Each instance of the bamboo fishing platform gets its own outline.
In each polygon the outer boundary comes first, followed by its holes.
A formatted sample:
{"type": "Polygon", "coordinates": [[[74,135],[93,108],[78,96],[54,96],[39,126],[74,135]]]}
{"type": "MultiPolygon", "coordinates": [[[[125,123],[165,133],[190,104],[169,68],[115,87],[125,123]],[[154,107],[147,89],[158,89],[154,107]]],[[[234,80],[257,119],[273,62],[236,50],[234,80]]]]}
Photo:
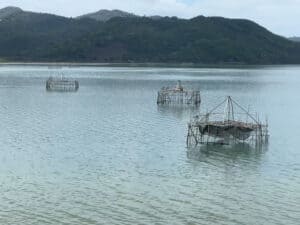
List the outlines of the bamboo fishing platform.
{"type": "Polygon", "coordinates": [[[74,92],[78,91],[79,87],[79,82],[76,80],[69,80],[65,78],[62,77],[58,79],[59,78],[55,78],[51,77],[46,81],[46,90],[52,92],[74,92]]]}
{"type": "Polygon", "coordinates": [[[184,88],[181,83],[179,80],[176,86],[172,88],[168,87],[164,87],[158,92],[157,103],[159,105],[200,105],[201,101],[200,91],[189,90],[185,89],[184,88]]]}
{"type": "Polygon", "coordinates": [[[267,143],[269,135],[268,132],[268,124],[267,119],[265,124],[262,123],[257,116],[249,114],[249,110],[245,109],[241,106],[229,96],[225,100],[209,112],[205,114],[194,117],[188,125],[187,144],[188,148],[194,147],[205,144],[206,145],[214,144],[221,145],[228,145],[240,143],[259,144],[267,143]],[[225,108],[223,112],[219,112],[218,109],[225,104],[225,108]]]}

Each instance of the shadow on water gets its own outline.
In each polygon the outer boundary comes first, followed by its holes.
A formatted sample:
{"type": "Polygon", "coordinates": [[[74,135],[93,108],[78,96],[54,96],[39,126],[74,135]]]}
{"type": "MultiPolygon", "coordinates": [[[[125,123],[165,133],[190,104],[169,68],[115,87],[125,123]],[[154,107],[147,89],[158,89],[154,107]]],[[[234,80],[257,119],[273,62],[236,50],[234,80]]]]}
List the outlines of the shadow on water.
{"type": "Polygon", "coordinates": [[[199,114],[200,108],[200,106],[179,105],[158,105],[157,108],[159,113],[164,116],[172,116],[178,119],[185,119],[185,118],[189,119],[195,115],[199,114]]]}
{"type": "Polygon", "coordinates": [[[268,150],[268,144],[262,144],[254,146],[245,143],[237,144],[227,146],[221,145],[203,145],[196,148],[187,148],[187,158],[190,160],[215,164],[221,162],[226,164],[231,163],[238,163],[242,164],[248,162],[260,162],[262,157],[268,150]]]}

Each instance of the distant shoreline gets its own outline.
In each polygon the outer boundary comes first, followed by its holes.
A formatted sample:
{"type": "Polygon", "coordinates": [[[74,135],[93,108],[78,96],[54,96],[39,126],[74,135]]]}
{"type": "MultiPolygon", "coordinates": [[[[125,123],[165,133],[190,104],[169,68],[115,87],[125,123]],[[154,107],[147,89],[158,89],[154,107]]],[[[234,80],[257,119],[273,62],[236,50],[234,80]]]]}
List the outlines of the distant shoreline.
{"type": "Polygon", "coordinates": [[[130,67],[134,68],[145,67],[171,68],[246,68],[277,67],[300,66],[300,64],[268,64],[264,65],[258,64],[207,64],[183,63],[78,63],[60,62],[56,63],[52,62],[0,62],[0,67],[3,66],[43,66],[51,68],[60,67],[130,67]]]}

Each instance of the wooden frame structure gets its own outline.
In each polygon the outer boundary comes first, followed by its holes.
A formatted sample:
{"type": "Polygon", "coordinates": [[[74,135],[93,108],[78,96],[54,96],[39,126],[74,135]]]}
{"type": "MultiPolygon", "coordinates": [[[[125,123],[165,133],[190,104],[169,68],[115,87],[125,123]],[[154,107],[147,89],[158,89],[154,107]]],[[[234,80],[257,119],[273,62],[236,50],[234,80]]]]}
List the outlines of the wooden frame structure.
{"type": "Polygon", "coordinates": [[[159,105],[200,105],[201,101],[200,91],[188,90],[184,89],[182,85],[181,86],[181,81],[178,81],[177,86],[173,88],[168,87],[164,87],[158,92],[157,103],[159,105]]]}
{"type": "Polygon", "coordinates": [[[79,87],[79,82],[76,80],[69,80],[62,77],[60,79],[56,79],[52,77],[50,77],[46,82],[46,90],[50,92],[74,92],[78,91],[79,87]]]}
{"type": "Polygon", "coordinates": [[[188,125],[187,143],[187,147],[194,147],[205,144],[207,145],[211,144],[226,145],[241,143],[263,144],[268,142],[268,121],[264,124],[260,122],[258,118],[252,115],[229,96],[225,100],[205,115],[196,116],[188,125]],[[218,112],[217,110],[225,104],[224,112],[218,112]]]}

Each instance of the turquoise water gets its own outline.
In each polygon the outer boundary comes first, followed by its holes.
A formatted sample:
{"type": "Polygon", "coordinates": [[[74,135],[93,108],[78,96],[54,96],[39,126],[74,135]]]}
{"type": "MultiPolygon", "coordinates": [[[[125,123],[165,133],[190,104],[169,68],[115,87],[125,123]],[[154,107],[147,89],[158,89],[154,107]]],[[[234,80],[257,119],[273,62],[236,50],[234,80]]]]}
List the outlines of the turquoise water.
{"type": "Polygon", "coordinates": [[[54,224],[221,224],[300,224],[300,152],[299,148],[300,126],[299,118],[300,112],[300,67],[268,67],[236,69],[116,68],[76,67],[57,69],[34,66],[0,66],[0,73],[0,174],[0,224],[54,224]],[[234,146],[230,148],[213,147],[205,151],[188,151],[185,144],[188,120],[200,110],[196,108],[160,107],[156,106],[156,93],[162,86],[173,85],[179,78],[187,87],[200,88],[202,95],[201,111],[206,111],[229,95],[245,106],[251,105],[251,109],[268,116],[271,137],[268,146],[258,150],[245,146],[234,146]],[[60,74],[78,79],[81,87],[77,93],[46,93],[45,82],[48,76],[60,74]]]}

